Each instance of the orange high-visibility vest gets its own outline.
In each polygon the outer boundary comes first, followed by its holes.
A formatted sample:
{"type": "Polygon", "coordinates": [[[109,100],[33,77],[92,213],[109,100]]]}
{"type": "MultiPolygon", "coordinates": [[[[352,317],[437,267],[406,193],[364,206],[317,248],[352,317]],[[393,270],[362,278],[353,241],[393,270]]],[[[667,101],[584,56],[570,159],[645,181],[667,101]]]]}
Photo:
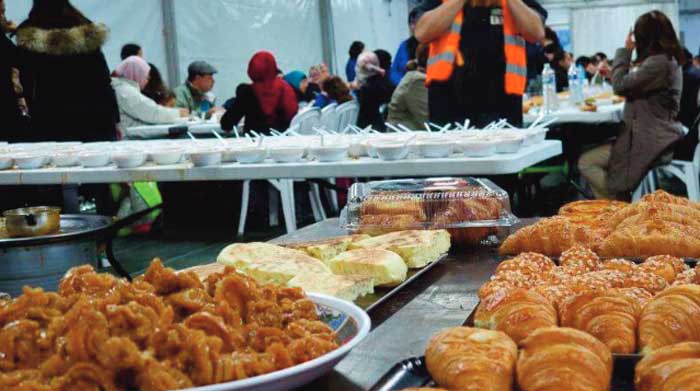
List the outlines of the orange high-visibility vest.
{"type": "MultiPolygon", "coordinates": [[[[513,95],[524,95],[527,81],[527,63],[525,41],[518,33],[516,25],[506,0],[501,0],[503,13],[504,51],[506,64],[505,81],[505,93],[513,95]]],[[[464,65],[464,59],[459,48],[461,37],[461,32],[463,20],[463,9],[457,15],[450,29],[437,39],[430,43],[429,57],[427,69],[426,83],[428,87],[433,81],[443,82],[448,80],[454,71],[455,65],[460,66],[464,65]]],[[[450,0],[442,0],[443,3],[450,0]]]]}

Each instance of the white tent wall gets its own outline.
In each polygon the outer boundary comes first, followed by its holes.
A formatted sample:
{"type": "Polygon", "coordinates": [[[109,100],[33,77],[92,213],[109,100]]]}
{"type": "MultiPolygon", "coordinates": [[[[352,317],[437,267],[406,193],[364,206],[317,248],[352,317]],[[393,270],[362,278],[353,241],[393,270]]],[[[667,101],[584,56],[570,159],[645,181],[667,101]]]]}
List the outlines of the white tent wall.
{"type": "Polygon", "coordinates": [[[593,4],[589,7],[576,8],[572,9],[572,15],[571,19],[573,40],[573,50],[576,55],[591,55],[597,52],[603,52],[613,57],[615,50],[623,46],[627,35],[640,15],[653,10],[660,10],[669,16],[677,31],[679,26],[679,10],[676,2],[645,2],[636,4],[622,5],[609,5],[597,6],[593,4]]]}
{"type": "MultiPolygon", "coordinates": [[[[130,42],[139,43],[143,48],[148,61],[156,65],[167,80],[167,66],[163,30],[163,20],[160,0],[120,0],[116,1],[96,0],[73,0],[72,3],[93,21],[106,24],[110,30],[109,38],[103,50],[111,70],[120,63],[120,51],[123,44],[130,42]]],[[[32,2],[28,0],[5,0],[8,18],[18,23],[25,20],[31,8],[32,2]]]]}
{"type": "Polygon", "coordinates": [[[285,72],[297,69],[306,72],[310,66],[322,62],[321,26],[318,0],[174,0],[181,81],[187,78],[186,69],[189,63],[196,60],[205,60],[219,69],[214,90],[218,105],[234,95],[236,86],[243,82],[249,82],[247,75],[247,66],[252,55],[259,50],[269,50],[275,54],[280,68],[285,72]]]}
{"type": "Polygon", "coordinates": [[[695,55],[700,54],[700,0],[680,0],[680,20],[683,42],[686,47],[695,55]]]}
{"type": "Polygon", "coordinates": [[[408,20],[409,6],[407,0],[331,0],[331,6],[335,39],[335,62],[336,68],[334,72],[345,78],[345,66],[349,57],[348,50],[352,42],[358,40],[364,42],[367,50],[383,49],[389,51],[394,57],[401,42],[409,37],[408,20]]]}

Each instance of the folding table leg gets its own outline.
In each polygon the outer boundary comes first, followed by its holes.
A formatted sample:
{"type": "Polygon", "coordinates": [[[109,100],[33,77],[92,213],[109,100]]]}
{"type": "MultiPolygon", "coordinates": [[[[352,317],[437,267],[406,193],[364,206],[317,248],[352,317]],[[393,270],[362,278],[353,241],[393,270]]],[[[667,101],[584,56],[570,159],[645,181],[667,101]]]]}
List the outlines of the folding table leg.
{"type": "Polygon", "coordinates": [[[239,221],[238,228],[238,236],[242,236],[245,232],[245,228],[248,210],[249,203],[250,187],[250,180],[243,181],[242,191],[241,204],[239,221]]]}
{"type": "Polygon", "coordinates": [[[311,205],[315,220],[317,222],[325,220],[327,218],[320,196],[320,188],[318,184],[314,183],[310,183],[309,197],[311,205]]]}
{"type": "Polygon", "coordinates": [[[269,205],[269,222],[270,226],[275,227],[279,225],[279,210],[280,196],[278,191],[275,191],[272,187],[268,187],[269,205]]]}
{"type": "Polygon", "coordinates": [[[297,228],[296,223],[294,203],[293,182],[289,180],[282,179],[277,181],[280,194],[287,233],[295,232],[297,228]]]}
{"type": "MultiPolygon", "coordinates": [[[[329,199],[331,210],[336,215],[339,211],[338,194],[336,190],[332,189],[328,189],[327,188],[326,193],[329,199]]],[[[336,179],[334,178],[329,178],[328,180],[331,184],[336,185],[336,179]]]]}

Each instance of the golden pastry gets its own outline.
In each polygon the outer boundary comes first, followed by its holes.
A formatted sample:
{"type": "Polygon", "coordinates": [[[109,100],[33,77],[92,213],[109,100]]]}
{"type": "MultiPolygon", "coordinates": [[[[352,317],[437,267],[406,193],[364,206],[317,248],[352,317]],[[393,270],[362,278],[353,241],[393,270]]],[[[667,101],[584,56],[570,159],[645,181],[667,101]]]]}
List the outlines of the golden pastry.
{"type": "Polygon", "coordinates": [[[500,248],[500,253],[505,255],[514,254],[518,254],[524,252],[535,252],[550,256],[558,256],[563,252],[573,247],[578,245],[591,248],[594,247],[596,235],[594,231],[587,227],[573,224],[566,218],[559,216],[543,219],[533,225],[525,227],[521,229],[506,239],[500,248]]]}
{"type": "Polygon", "coordinates": [[[649,258],[643,263],[639,265],[638,269],[646,272],[654,274],[663,278],[666,282],[670,284],[675,280],[678,273],[674,268],[672,264],[649,258]]]}
{"type": "Polygon", "coordinates": [[[646,257],[661,254],[666,254],[674,256],[695,257],[700,257],[700,230],[678,223],[655,220],[647,221],[631,226],[616,230],[604,240],[599,252],[601,256],[610,258],[619,257],[646,257]]]}
{"type": "Polygon", "coordinates": [[[658,255],[648,258],[647,258],[645,262],[660,262],[665,263],[671,265],[676,273],[681,273],[689,269],[689,266],[681,258],[675,257],[668,255],[658,255]]]}
{"type": "Polygon", "coordinates": [[[517,289],[510,291],[503,291],[489,297],[480,303],[476,311],[474,323],[476,327],[502,331],[518,343],[539,328],[557,326],[557,315],[555,309],[551,303],[537,292],[525,289],[517,289]]]}
{"type": "Polygon", "coordinates": [[[471,391],[511,391],[517,353],[517,345],[505,334],[498,331],[461,327],[456,327],[441,331],[432,337],[426,349],[426,364],[429,372],[437,384],[450,390],[471,391]]]}
{"type": "Polygon", "coordinates": [[[557,390],[580,391],[605,391],[609,390],[612,373],[612,356],[609,350],[604,344],[585,332],[569,328],[546,328],[537,330],[520,343],[521,350],[517,365],[517,381],[521,391],[552,391],[557,390]]]}
{"type": "Polygon", "coordinates": [[[643,354],[647,354],[656,349],[682,342],[700,341],[700,285],[678,285],[667,289],[656,296],[646,305],[642,311],[639,324],[639,345],[643,354]]]}
{"type": "Polygon", "coordinates": [[[637,265],[633,262],[628,260],[622,259],[612,259],[601,262],[598,266],[598,270],[615,270],[626,273],[629,273],[637,270],[637,265]]]}
{"type": "Polygon", "coordinates": [[[559,311],[561,326],[574,328],[588,333],[600,340],[614,353],[623,354],[630,354],[636,352],[636,329],[641,309],[635,299],[617,290],[613,289],[609,291],[595,291],[570,298],[564,302],[559,311]]]}
{"type": "Polygon", "coordinates": [[[686,342],[660,348],[646,355],[637,365],[635,369],[635,390],[640,391],[657,391],[661,390],[676,391],[685,391],[700,390],[700,383],[698,379],[700,375],[700,342],[686,342]]]}
{"type": "Polygon", "coordinates": [[[597,254],[588,248],[581,246],[575,246],[562,253],[559,259],[559,265],[563,267],[568,267],[581,268],[586,271],[593,271],[597,269],[600,262],[600,259],[597,254]]]}

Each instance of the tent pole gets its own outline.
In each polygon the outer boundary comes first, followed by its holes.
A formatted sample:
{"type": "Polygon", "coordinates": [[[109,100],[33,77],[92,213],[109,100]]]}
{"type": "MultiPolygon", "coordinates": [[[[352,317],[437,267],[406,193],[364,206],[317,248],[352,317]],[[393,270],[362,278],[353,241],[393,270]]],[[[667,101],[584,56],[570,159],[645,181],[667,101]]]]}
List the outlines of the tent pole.
{"type": "Polygon", "coordinates": [[[319,10],[321,25],[322,47],[323,60],[328,66],[332,74],[339,74],[338,64],[336,56],[335,39],[335,32],[333,24],[333,20],[331,0],[319,0],[319,10]]]}
{"type": "Polygon", "coordinates": [[[161,0],[161,3],[163,18],[165,50],[167,66],[168,78],[169,84],[174,87],[181,83],[180,74],[179,54],[178,49],[176,22],[174,4],[174,0],[161,0]]]}

